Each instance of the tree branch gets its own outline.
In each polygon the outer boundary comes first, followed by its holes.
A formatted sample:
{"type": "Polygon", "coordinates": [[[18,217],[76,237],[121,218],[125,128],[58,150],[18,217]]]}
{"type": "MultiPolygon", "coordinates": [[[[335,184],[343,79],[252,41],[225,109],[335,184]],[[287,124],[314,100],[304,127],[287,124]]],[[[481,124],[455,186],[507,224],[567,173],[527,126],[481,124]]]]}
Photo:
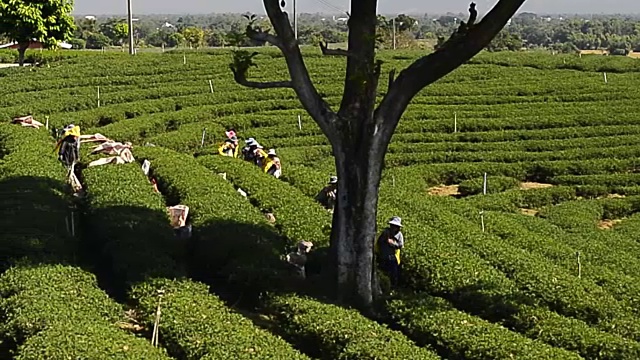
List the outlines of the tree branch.
{"type": "Polygon", "coordinates": [[[288,17],[286,13],[281,10],[279,0],[263,0],[266,12],[274,29],[276,34],[275,39],[269,39],[279,42],[280,46],[276,43],[275,45],[279,47],[283,54],[288,68],[291,79],[291,86],[296,93],[302,105],[305,109],[313,118],[331,142],[337,138],[335,128],[333,124],[336,118],[335,114],[329,105],[320,95],[311,80],[288,17]]]}
{"type": "Polygon", "coordinates": [[[320,42],[319,45],[323,55],[334,56],[350,56],[353,54],[350,54],[348,50],[340,49],[329,49],[327,44],[323,42],[320,42]]]}
{"type": "Polygon", "coordinates": [[[246,87],[258,89],[286,88],[293,88],[293,85],[291,81],[283,81],[265,82],[261,82],[251,81],[246,78],[246,73],[238,71],[237,72],[234,68],[230,68],[234,75],[234,79],[237,83],[246,87]]]}
{"type": "Polygon", "coordinates": [[[282,50],[283,48],[283,44],[281,40],[276,36],[265,31],[257,31],[249,25],[246,30],[247,36],[253,40],[259,42],[268,42],[282,50]]]}
{"type": "Polygon", "coordinates": [[[387,92],[390,92],[392,88],[392,86],[395,80],[395,76],[396,70],[394,67],[389,73],[388,89],[387,92]]]}
{"type": "Polygon", "coordinates": [[[434,52],[417,60],[401,72],[382,101],[376,112],[376,117],[383,120],[384,137],[390,139],[400,118],[410,102],[420,90],[448,74],[469,60],[487,46],[504,27],[508,21],[526,0],[500,0],[493,8],[480,22],[476,24],[477,14],[474,3],[471,4],[469,21],[461,24],[457,31],[443,44],[434,52]]]}

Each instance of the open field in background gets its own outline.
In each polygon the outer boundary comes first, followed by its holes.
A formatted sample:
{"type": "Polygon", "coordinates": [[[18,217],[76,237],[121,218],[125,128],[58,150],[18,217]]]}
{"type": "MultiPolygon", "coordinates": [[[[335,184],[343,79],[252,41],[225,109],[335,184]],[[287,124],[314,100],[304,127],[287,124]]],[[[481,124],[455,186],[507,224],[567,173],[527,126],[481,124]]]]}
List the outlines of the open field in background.
{"type": "MultiPolygon", "coordinates": [[[[3,200],[0,263],[5,271],[16,257],[49,263],[35,266],[20,262],[0,276],[0,319],[11,319],[0,325],[0,358],[32,359],[47,351],[50,358],[72,357],[138,359],[308,358],[327,359],[635,359],[640,358],[640,242],[640,146],[640,61],[625,57],[550,55],[542,53],[485,53],[420,93],[407,110],[388,150],[380,196],[379,225],[393,215],[402,216],[407,244],[402,254],[406,291],[386,304],[388,318],[383,324],[327,302],[315,293],[292,294],[279,257],[300,240],[311,240],[317,247],[310,265],[310,283],[328,244],[331,216],[311,199],[335,171],[330,147],[317,126],[302,109],[292,90],[251,90],[235,84],[228,66],[232,59],[228,50],[129,55],[117,53],[42,52],[50,67],[0,69],[0,137],[0,190],[3,200]],[[99,133],[118,141],[132,141],[137,162],[150,159],[161,193],[156,194],[136,163],[83,169],[81,179],[89,195],[80,205],[79,230],[73,238],[65,227],[70,197],[64,186],[65,172],[53,153],[54,141],[45,129],[30,129],[8,124],[12,117],[29,114],[53,126],[80,125],[83,133],[99,133]],[[267,148],[276,148],[283,163],[283,178],[277,181],[245,163],[215,155],[227,127],[234,127],[242,138],[254,137],[267,148]],[[175,241],[163,208],[180,203],[191,207],[195,236],[186,244],[175,241]],[[163,297],[159,349],[150,343],[159,297],[163,297]],[[267,290],[272,291],[260,299],[260,310],[237,305],[267,290]],[[92,347],[68,340],[82,332],[92,347]],[[483,173],[488,173],[487,195],[483,195],[483,173]],[[242,188],[249,196],[243,198],[235,189],[242,188]],[[275,223],[266,220],[266,212],[274,215],[275,223]]],[[[305,61],[321,94],[335,107],[340,100],[345,59],[322,57],[317,49],[305,49],[305,61]]],[[[250,77],[259,80],[281,80],[288,75],[281,55],[273,49],[262,50],[250,77]]],[[[408,65],[420,52],[381,52],[384,73],[408,65]]],[[[94,159],[83,144],[84,164],[94,159]]]]}

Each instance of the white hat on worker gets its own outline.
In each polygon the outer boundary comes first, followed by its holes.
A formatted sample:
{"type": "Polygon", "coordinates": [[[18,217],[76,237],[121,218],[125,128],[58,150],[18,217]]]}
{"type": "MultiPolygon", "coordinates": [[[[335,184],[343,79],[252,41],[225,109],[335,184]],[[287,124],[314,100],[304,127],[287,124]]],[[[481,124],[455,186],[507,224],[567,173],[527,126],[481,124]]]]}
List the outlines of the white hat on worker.
{"type": "Polygon", "coordinates": [[[276,156],[276,152],[275,149],[269,149],[267,155],[270,156],[276,156]]]}
{"type": "Polygon", "coordinates": [[[389,222],[390,225],[394,225],[400,227],[402,227],[401,218],[399,217],[392,217],[390,221],[389,222]]]}
{"type": "Polygon", "coordinates": [[[336,184],[338,182],[338,178],[335,176],[331,176],[329,182],[329,184],[336,184]]]}
{"type": "Polygon", "coordinates": [[[245,140],[245,143],[250,146],[255,145],[257,144],[256,140],[253,138],[247,138],[249,139],[245,140]]]}

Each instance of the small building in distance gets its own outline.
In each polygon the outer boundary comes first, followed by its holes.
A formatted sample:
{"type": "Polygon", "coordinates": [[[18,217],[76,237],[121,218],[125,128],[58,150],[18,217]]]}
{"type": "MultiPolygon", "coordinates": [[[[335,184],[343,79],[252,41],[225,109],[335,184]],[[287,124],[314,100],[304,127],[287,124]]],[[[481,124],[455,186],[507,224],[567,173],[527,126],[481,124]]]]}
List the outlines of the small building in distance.
{"type": "MultiPolygon", "coordinates": [[[[0,45],[0,50],[5,49],[13,49],[17,50],[19,45],[17,42],[11,42],[9,43],[0,45]]],[[[40,41],[34,40],[30,42],[28,49],[44,49],[43,45],[40,41]]],[[[63,49],[71,49],[72,45],[65,42],[61,42],[57,44],[59,45],[59,47],[63,49]]]]}

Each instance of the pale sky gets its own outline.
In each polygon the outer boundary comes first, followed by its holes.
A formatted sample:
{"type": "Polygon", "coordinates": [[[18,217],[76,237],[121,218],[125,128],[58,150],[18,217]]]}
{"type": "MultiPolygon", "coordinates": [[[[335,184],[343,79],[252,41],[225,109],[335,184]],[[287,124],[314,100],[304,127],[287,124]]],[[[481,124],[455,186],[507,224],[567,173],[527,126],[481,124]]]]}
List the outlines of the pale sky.
{"type": "MultiPolygon", "coordinates": [[[[151,0],[133,0],[133,13],[144,14],[199,14],[232,12],[236,13],[251,12],[259,14],[265,13],[261,0],[151,0]]],[[[604,13],[608,14],[617,13],[640,14],[640,0],[527,0],[521,10],[542,13],[604,13]]],[[[428,13],[465,12],[469,4],[470,0],[379,0],[379,13],[389,14],[394,13],[414,13],[419,14],[428,13]]],[[[75,14],[92,14],[96,15],[105,14],[126,14],[126,0],[75,0],[75,14]]],[[[297,5],[300,13],[335,13],[348,10],[351,0],[297,0],[297,5]]],[[[475,0],[481,13],[485,12],[496,0],[475,0]]],[[[289,10],[293,0],[286,0],[289,10]]]]}

